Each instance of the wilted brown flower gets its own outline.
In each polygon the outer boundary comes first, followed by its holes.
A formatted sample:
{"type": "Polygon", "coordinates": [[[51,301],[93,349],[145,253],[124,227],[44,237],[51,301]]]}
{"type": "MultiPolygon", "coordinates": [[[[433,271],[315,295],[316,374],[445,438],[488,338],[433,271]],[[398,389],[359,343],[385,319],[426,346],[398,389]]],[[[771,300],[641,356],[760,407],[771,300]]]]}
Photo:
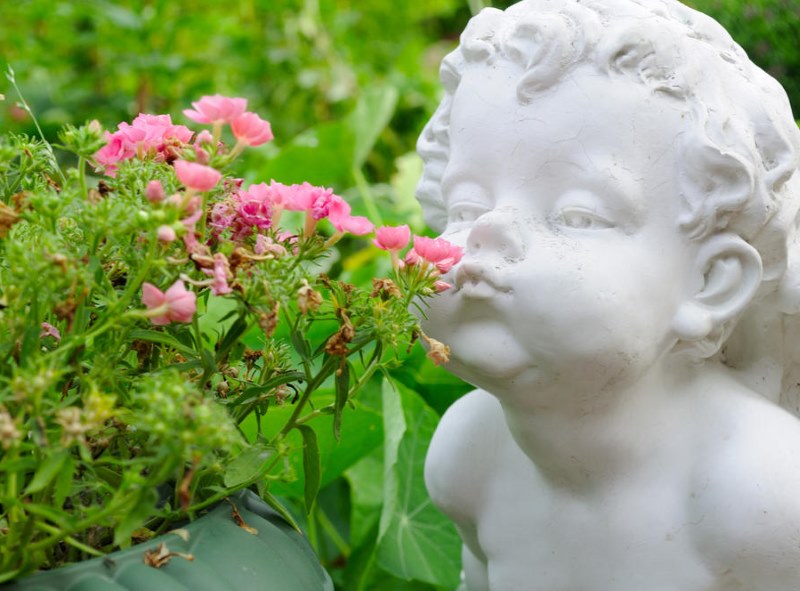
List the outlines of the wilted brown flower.
{"type": "Polygon", "coordinates": [[[449,362],[450,354],[450,349],[447,345],[420,332],[420,336],[428,347],[427,357],[432,360],[435,364],[440,365],[449,362]]]}
{"type": "Polygon", "coordinates": [[[316,311],[322,303],[323,299],[321,294],[313,289],[304,278],[303,285],[297,292],[297,300],[298,308],[301,314],[306,314],[311,311],[316,311]]]}
{"type": "Polygon", "coordinates": [[[15,210],[2,202],[0,202],[0,238],[4,238],[10,229],[18,220],[19,216],[15,210]]]}
{"type": "Polygon", "coordinates": [[[385,278],[372,278],[373,286],[373,290],[370,297],[380,297],[385,300],[391,297],[398,298],[402,297],[402,293],[397,285],[391,279],[385,278]]]}

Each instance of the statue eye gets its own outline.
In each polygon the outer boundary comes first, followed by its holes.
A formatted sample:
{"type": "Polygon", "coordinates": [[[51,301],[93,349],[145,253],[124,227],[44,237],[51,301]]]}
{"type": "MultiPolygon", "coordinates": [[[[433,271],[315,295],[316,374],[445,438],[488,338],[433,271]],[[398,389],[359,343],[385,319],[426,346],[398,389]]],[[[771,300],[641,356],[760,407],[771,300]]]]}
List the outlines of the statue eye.
{"type": "Polygon", "coordinates": [[[489,210],[486,206],[473,203],[452,204],[449,209],[449,221],[454,224],[473,222],[489,210]]]}
{"type": "Polygon", "coordinates": [[[573,207],[569,207],[560,211],[558,221],[565,227],[577,229],[585,229],[596,230],[613,228],[617,225],[612,221],[604,217],[596,212],[585,208],[573,207]]]}

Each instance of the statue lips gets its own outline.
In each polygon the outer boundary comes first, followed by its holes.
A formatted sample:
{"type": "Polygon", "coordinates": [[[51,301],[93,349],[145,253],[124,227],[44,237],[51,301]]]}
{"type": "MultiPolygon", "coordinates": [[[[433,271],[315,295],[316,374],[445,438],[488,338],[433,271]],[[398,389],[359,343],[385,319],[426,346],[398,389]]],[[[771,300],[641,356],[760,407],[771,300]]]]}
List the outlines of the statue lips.
{"type": "Polygon", "coordinates": [[[492,269],[474,261],[464,261],[459,267],[455,277],[456,293],[460,293],[465,298],[481,300],[493,299],[499,295],[509,294],[513,291],[510,286],[505,285],[492,269]]]}

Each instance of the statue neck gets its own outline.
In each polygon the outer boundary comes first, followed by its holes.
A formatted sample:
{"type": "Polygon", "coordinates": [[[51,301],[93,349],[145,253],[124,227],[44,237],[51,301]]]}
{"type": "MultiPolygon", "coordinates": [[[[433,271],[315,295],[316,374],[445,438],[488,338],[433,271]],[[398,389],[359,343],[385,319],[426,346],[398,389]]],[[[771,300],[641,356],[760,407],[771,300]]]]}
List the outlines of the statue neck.
{"type": "Polygon", "coordinates": [[[616,485],[622,476],[627,482],[636,475],[645,478],[689,461],[693,439],[687,433],[700,434],[706,421],[714,419],[702,410],[709,407],[702,398],[733,380],[719,363],[710,361],[700,366],[692,367],[685,363],[681,368],[659,366],[633,385],[596,391],[574,388],[549,391],[528,391],[526,396],[499,396],[509,428],[516,442],[553,486],[566,487],[578,493],[616,485]],[[675,433],[682,433],[682,440],[676,440],[675,433]]]}

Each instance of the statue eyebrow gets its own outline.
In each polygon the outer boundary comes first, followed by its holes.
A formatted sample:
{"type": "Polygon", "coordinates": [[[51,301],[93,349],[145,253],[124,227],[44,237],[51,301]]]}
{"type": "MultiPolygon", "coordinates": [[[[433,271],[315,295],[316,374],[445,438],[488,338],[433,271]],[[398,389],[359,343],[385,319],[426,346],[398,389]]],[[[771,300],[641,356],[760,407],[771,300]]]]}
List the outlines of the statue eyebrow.
{"type": "Polygon", "coordinates": [[[588,159],[592,168],[585,167],[572,162],[566,162],[573,170],[573,189],[583,189],[595,195],[605,204],[616,209],[624,210],[637,218],[643,214],[647,205],[640,179],[634,176],[631,170],[610,159],[605,162],[606,158],[599,158],[600,163],[596,157],[588,159]]]}

